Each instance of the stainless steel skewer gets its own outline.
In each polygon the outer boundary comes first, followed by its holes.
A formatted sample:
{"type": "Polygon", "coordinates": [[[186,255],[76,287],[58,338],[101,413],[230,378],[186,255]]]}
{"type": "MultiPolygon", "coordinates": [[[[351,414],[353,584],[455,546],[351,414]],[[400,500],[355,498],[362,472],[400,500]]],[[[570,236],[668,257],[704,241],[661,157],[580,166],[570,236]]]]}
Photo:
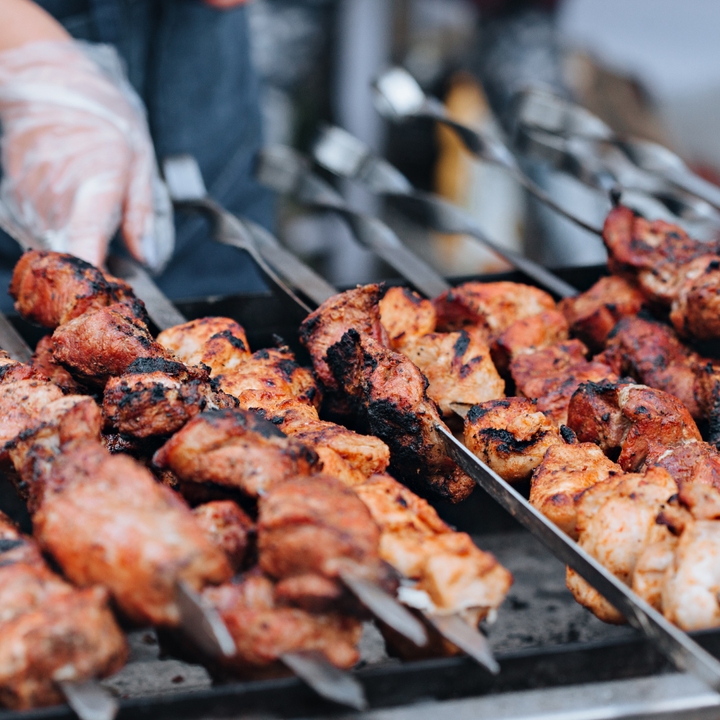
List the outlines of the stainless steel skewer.
{"type": "Polygon", "coordinates": [[[340,214],[351,228],[359,243],[375,252],[420,292],[428,297],[434,297],[452,288],[448,282],[402,243],[395,233],[386,225],[379,220],[353,210],[329,184],[311,172],[309,162],[301,154],[286,146],[271,146],[263,149],[260,154],[257,169],[257,177],[259,182],[279,192],[293,194],[300,202],[340,214]]]}
{"type": "Polygon", "coordinates": [[[479,158],[504,168],[524,187],[539,200],[554,211],[591,233],[601,235],[603,230],[587,222],[561,206],[547,193],[525,174],[508,148],[497,139],[463,125],[450,118],[441,102],[436,99],[426,97],[416,80],[403,68],[395,67],[378,78],[374,84],[376,92],[377,108],[382,115],[396,122],[412,117],[422,117],[443,123],[455,132],[468,150],[479,158]]]}
{"type": "Polygon", "coordinates": [[[543,542],[556,557],[568,565],[596,589],[626,617],[630,624],[654,642],[664,655],[680,669],[690,672],[716,690],[720,689],[720,662],[633,592],[537,510],[513,488],[472,453],[445,428],[437,424],[436,429],[442,436],[449,456],[481,487],[527,529],[543,542]]]}
{"type": "Polygon", "coordinates": [[[114,720],[119,708],[117,700],[95,680],[82,683],[75,683],[61,680],[58,685],[68,704],[80,720],[114,720]]]}
{"type": "Polygon", "coordinates": [[[339,176],[360,181],[372,191],[392,198],[397,206],[411,218],[440,232],[465,234],[470,235],[531,278],[540,286],[561,297],[571,297],[578,294],[578,290],[537,263],[500,245],[488,238],[478,222],[470,213],[436,195],[416,190],[400,171],[383,159],[374,155],[369,147],[346,131],[337,127],[326,127],[321,132],[313,148],[313,156],[318,164],[339,176]]]}

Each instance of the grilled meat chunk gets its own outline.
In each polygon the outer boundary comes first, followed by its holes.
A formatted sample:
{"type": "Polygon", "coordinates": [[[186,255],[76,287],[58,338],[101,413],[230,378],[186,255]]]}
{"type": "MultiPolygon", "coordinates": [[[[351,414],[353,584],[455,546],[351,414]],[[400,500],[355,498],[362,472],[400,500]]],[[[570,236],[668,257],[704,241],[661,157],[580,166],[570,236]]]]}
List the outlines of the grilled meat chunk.
{"type": "Polygon", "coordinates": [[[512,582],[512,575],[489,553],[481,551],[467,534],[454,531],[440,519],[433,507],[388,475],[375,475],[364,483],[353,488],[370,512],[381,531],[379,550],[381,557],[406,578],[416,581],[413,590],[425,592],[430,601],[426,608],[441,613],[462,613],[471,624],[475,624],[502,603],[512,582]]]}
{"type": "Polygon", "coordinates": [[[667,393],[644,386],[628,383],[591,382],[581,385],[571,400],[569,412],[568,425],[576,434],[579,442],[595,442],[606,454],[613,456],[619,450],[618,464],[626,471],[633,472],[640,470],[649,455],[655,458],[667,448],[701,440],[700,434],[687,409],[678,399],[667,393]]]}
{"type": "Polygon", "coordinates": [[[646,303],[645,297],[633,283],[622,277],[616,275],[601,278],[587,291],[576,297],[564,298],[559,304],[559,309],[563,312],[572,333],[594,352],[598,352],[603,349],[608,336],[620,319],[637,315],[646,303]]]}
{"type": "Polygon", "coordinates": [[[659,445],[652,447],[645,460],[645,467],[659,466],[668,471],[680,488],[681,499],[683,499],[683,492],[686,487],[692,485],[702,485],[720,488],[720,454],[711,444],[691,440],[686,443],[667,447],[659,445]]]}
{"type": "Polygon", "coordinates": [[[443,442],[436,429],[442,422],[436,405],[427,395],[427,380],[408,358],[383,346],[367,335],[362,335],[355,330],[348,330],[339,342],[327,348],[327,366],[331,369],[366,430],[387,443],[390,449],[390,469],[407,483],[420,487],[438,497],[457,502],[467,497],[475,487],[473,481],[462,472],[446,454],[443,442]]]}
{"type": "Polygon", "coordinates": [[[158,335],[157,342],[173,354],[176,358],[189,365],[206,365],[214,376],[221,373],[233,371],[251,355],[246,335],[242,326],[232,319],[221,317],[206,317],[167,329],[158,335]]]}
{"type": "Polygon", "coordinates": [[[563,440],[557,428],[547,416],[539,410],[534,401],[522,398],[507,398],[477,405],[471,408],[465,419],[464,436],[466,446],[476,455],[508,482],[518,482],[529,478],[536,467],[540,464],[548,449],[555,445],[563,444],[563,440]]]}
{"type": "Polygon", "coordinates": [[[134,294],[129,285],[82,260],[71,255],[55,252],[32,250],[23,254],[15,267],[9,291],[15,302],[16,310],[25,318],[50,328],[54,328],[87,312],[127,300],[134,300],[134,294]]]}
{"type": "Polygon", "coordinates": [[[577,539],[577,504],[584,491],[615,474],[622,474],[622,468],[607,458],[599,447],[591,443],[577,443],[573,444],[557,444],[550,447],[533,474],[529,500],[534,506],[573,539],[577,539]]]}
{"type": "Polygon", "coordinates": [[[555,302],[549,294],[537,288],[519,283],[505,282],[482,283],[473,281],[465,283],[442,294],[433,301],[437,314],[437,330],[448,332],[471,328],[485,337],[486,342],[490,342],[517,321],[545,311],[555,309],[555,302]]]}
{"type": "Polygon", "coordinates": [[[231,574],[230,566],[223,552],[211,544],[185,504],[173,491],[157,483],[148,471],[128,456],[112,455],[97,442],[87,441],[72,444],[57,456],[50,467],[41,506],[33,517],[34,533],[43,549],[53,557],[69,579],[80,586],[99,584],[109,590],[118,608],[134,623],[170,626],[178,625],[180,614],[176,601],[177,582],[183,580],[198,591],[207,584],[225,582],[231,574]]]}
{"type": "Polygon", "coordinates": [[[714,339],[720,337],[720,258],[717,245],[712,245],[693,240],[679,227],[662,221],[649,222],[624,207],[617,207],[610,212],[604,226],[603,237],[609,253],[609,268],[615,273],[634,279],[649,301],[671,309],[670,320],[680,336],[701,339],[714,339]]]}
{"type": "Polygon", "coordinates": [[[380,318],[383,326],[386,330],[389,338],[390,347],[395,351],[404,352],[405,346],[410,346],[427,334],[435,331],[436,321],[436,313],[433,303],[407,288],[401,287],[390,287],[379,302],[380,318]]]}
{"type": "Polygon", "coordinates": [[[491,347],[492,358],[499,372],[505,376],[509,373],[510,364],[514,358],[520,355],[534,352],[568,340],[568,324],[563,314],[557,310],[547,310],[535,315],[517,320],[496,338],[491,347]]]}
{"type": "MultiPolygon", "coordinates": [[[[313,576],[318,576],[338,583],[338,591],[342,588],[340,577],[344,571],[390,589],[395,589],[394,577],[379,556],[380,531],[364,504],[353,491],[334,478],[324,475],[317,475],[312,477],[297,477],[275,486],[259,499],[257,530],[259,565],[267,575],[277,580],[313,576]]],[[[332,592],[329,598],[334,600],[340,592],[332,592]]],[[[294,601],[305,606],[303,597],[294,601]]],[[[318,598],[313,594],[312,602],[317,603],[318,598]]]]}
{"type": "Polygon", "coordinates": [[[338,381],[328,364],[326,356],[328,349],[340,341],[348,330],[353,329],[361,334],[367,335],[381,345],[388,345],[387,333],[381,323],[379,303],[385,291],[384,285],[370,284],[331,297],[305,319],[300,328],[300,340],[311,354],[316,375],[326,388],[338,389],[338,381]]]}
{"type": "Polygon", "coordinates": [[[699,390],[695,369],[699,359],[698,355],[681,343],[674,331],[666,325],[645,317],[626,317],[619,321],[608,337],[606,349],[601,357],[618,376],[629,376],[641,383],[669,393],[681,400],[696,420],[704,416],[698,402],[699,390]]]}
{"type": "Polygon", "coordinates": [[[318,457],[314,452],[298,441],[287,437],[272,424],[247,411],[237,410],[218,410],[202,413],[195,417],[161,447],[154,456],[154,462],[158,467],[171,469],[181,480],[202,483],[211,483],[238,488],[254,498],[293,476],[309,474],[319,469],[318,457]]]}
{"type": "Polygon", "coordinates": [[[121,668],[127,657],[127,644],[109,609],[107,592],[97,587],[80,590],[74,589],[49,569],[35,543],[19,533],[7,517],[0,512],[0,705],[17,710],[63,702],[63,698],[56,681],[81,682],[110,675],[121,668]]]}
{"type": "Polygon", "coordinates": [[[53,383],[58,386],[66,393],[76,393],[83,392],[83,388],[71,375],[71,374],[56,362],[53,356],[53,349],[54,345],[51,335],[46,335],[39,341],[29,364],[37,371],[45,376],[53,383]]]}
{"type": "Polygon", "coordinates": [[[158,358],[173,361],[172,355],[154,340],[148,330],[136,301],[118,303],[110,306],[92,310],[58,327],[53,334],[53,355],[56,361],[84,382],[102,387],[110,377],[122,375],[134,361],[140,358],[158,358]]]}
{"type": "MultiPolygon", "coordinates": [[[[656,523],[656,518],[677,491],[677,486],[668,473],[660,468],[653,468],[644,475],[630,474],[613,476],[591,487],[583,493],[577,508],[578,545],[602,564],[620,580],[638,592],[639,587],[634,584],[634,574],[644,549],[657,543],[673,545],[674,538],[666,525],[656,523]]],[[[605,622],[622,623],[625,619],[611,604],[572,570],[567,568],[567,585],[579,603],[591,610],[595,615],[605,622]]],[[[645,583],[645,600],[658,602],[659,596],[653,587],[645,583]]]]}
{"type": "Polygon", "coordinates": [[[544,412],[559,426],[567,423],[570,398],[581,383],[591,381],[595,382],[607,379],[613,381],[618,379],[605,362],[584,360],[588,349],[578,340],[571,340],[566,343],[560,343],[536,352],[517,356],[511,363],[510,369],[518,394],[537,400],[538,409],[544,412]]]}
{"type": "Polygon", "coordinates": [[[212,543],[224,551],[234,573],[247,564],[251,541],[251,537],[254,533],[254,523],[250,518],[235,502],[228,500],[207,502],[195,508],[193,514],[198,524],[212,543]]]}
{"type": "Polygon", "coordinates": [[[357,647],[362,631],[362,625],[354,618],[338,614],[311,614],[298,608],[284,607],[278,600],[272,581],[255,570],[219,587],[205,589],[203,596],[219,613],[235,641],[238,654],[209,667],[214,674],[223,677],[266,677],[288,673],[281,663],[283,654],[299,651],[318,651],[332,664],[340,668],[351,668],[360,659],[357,647]]]}
{"type": "Polygon", "coordinates": [[[418,367],[428,380],[427,395],[437,403],[445,418],[453,417],[452,403],[473,404],[504,397],[505,383],[499,375],[491,359],[489,348],[476,337],[464,331],[449,333],[430,333],[404,347],[403,353],[418,367]]]}

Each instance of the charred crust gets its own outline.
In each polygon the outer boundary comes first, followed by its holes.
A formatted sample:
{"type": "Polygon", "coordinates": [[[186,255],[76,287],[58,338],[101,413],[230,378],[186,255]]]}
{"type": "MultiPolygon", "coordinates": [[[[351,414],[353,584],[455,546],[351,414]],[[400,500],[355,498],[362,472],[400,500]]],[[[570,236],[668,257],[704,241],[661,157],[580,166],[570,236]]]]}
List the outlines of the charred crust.
{"type": "Polygon", "coordinates": [[[466,417],[468,421],[472,423],[479,419],[483,417],[493,409],[489,407],[484,407],[480,405],[473,405],[468,412],[466,417]]]}
{"type": "Polygon", "coordinates": [[[453,351],[455,359],[461,360],[468,348],[471,340],[470,336],[467,331],[461,330],[458,338],[454,345],[453,351]]]}
{"type": "Polygon", "coordinates": [[[299,365],[291,359],[287,358],[281,358],[276,364],[277,369],[282,373],[287,381],[290,382],[295,371],[299,369],[299,365]]]}
{"type": "Polygon", "coordinates": [[[535,434],[528,440],[517,440],[514,435],[505,429],[493,428],[484,428],[478,432],[478,437],[482,438],[495,446],[495,450],[501,454],[521,453],[527,449],[536,445],[546,434],[545,430],[535,434]]]}
{"type": "Polygon", "coordinates": [[[265,359],[265,360],[270,358],[270,355],[268,351],[269,350],[263,349],[256,351],[253,356],[254,358],[265,359]]]}
{"type": "Polygon", "coordinates": [[[8,552],[18,547],[25,545],[26,541],[22,539],[4,539],[0,538],[0,554],[8,552]]]}
{"type": "Polygon", "coordinates": [[[161,358],[155,357],[142,357],[134,360],[129,366],[125,374],[144,374],[158,372],[174,377],[184,376],[187,372],[187,367],[182,363],[161,358]]]}
{"type": "Polygon", "coordinates": [[[572,429],[562,423],[560,426],[560,434],[564,441],[569,444],[573,444],[577,443],[577,438],[575,433],[572,429]]]}
{"type": "Polygon", "coordinates": [[[220,338],[228,341],[230,345],[236,349],[246,352],[248,352],[249,349],[245,344],[243,340],[232,334],[232,330],[226,330],[213,335],[210,339],[220,338]]]}

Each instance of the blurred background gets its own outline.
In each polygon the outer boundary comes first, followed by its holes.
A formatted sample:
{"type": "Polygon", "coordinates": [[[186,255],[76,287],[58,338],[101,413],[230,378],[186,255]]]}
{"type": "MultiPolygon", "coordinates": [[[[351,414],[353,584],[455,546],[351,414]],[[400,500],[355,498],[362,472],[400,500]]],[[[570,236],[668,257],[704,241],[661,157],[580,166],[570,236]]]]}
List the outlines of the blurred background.
{"type": "MultiPolygon", "coordinates": [[[[370,82],[381,70],[399,63],[412,73],[428,94],[438,96],[459,120],[502,137],[507,131],[506,113],[511,94],[529,84],[544,85],[584,105],[619,132],[658,141],[680,154],[693,169],[714,182],[720,168],[720,63],[716,36],[720,21],[720,3],[710,0],[301,0],[258,0],[250,5],[255,60],[262,75],[266,141],[285,143],[308,151],[318,126],[325,121],[348,129],[397,166],[419,188],[436,191],[473,212],[493,239],[552,266],[587,265],[605,261],[601,241],[533,203],[502,170],[471,159],[450,131],[420,121],[388,126],[374,109],[370,82]]],[[[278,231],[282,240],[339,286],[393,275],[351,241],[340,220],[281,202],[278,231]]],[[[467,238],[442,236],[422,230],[349,182],[338,186],[355,207],[383,216],[401,237],[450,276],[503,270],[502,261],[467,238]]],[[[525,169],[562,204],[600,226],[609,206],[608,200],[575,180],[536,163],[528,163],[525,169]]]]}

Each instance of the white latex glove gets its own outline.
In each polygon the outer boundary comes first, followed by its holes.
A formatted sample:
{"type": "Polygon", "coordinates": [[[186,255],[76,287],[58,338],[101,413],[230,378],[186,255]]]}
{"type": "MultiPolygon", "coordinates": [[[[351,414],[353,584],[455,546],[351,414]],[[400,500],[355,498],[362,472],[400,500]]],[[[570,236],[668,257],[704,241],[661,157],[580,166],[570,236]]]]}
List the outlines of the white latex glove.
{"type": "Polygon", "coordinates": [[[0,120],[3,134],[0,149],[4,176],[0,185],[0,225],[26,244],[70,253],[96,265],[103,265],[110,240],[118,228],[132,256],[157,271],[170,259],[175,241],[170,201],[159,176],[142,103],[126,79],[114,48],[67,41],[29,43],[0,54],[0,120]]]}

